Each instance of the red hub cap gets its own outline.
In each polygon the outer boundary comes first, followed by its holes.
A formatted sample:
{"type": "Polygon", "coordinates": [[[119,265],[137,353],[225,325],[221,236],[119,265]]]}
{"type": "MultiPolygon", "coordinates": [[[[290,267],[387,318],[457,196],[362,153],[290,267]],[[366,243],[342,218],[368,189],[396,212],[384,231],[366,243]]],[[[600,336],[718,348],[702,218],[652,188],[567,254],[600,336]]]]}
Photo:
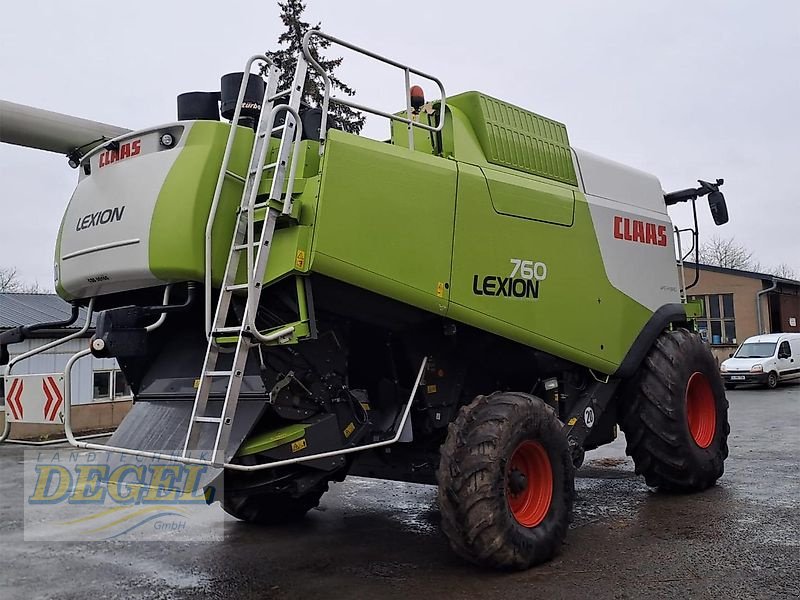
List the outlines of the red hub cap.
{"type": "Polygon", "coordinates": [[[695,372],[690,378],[687,385],[686,394],[687,415],[689,430],[696,444],[701,448],[707,448],[713,441],[716,429],[716,404],[713,391],[707,377],[699,372],[695,372]]]}
{"type": "Polygon", "coordinates": [[[547,453],[541,443],[530,441],[523,441],[515,450],[508,465],[506,481],[506,495],[511,512],[520,525],[531,528],[540,524],[547,515],[552,501],[553,479],[551,464],[547,453]]]}

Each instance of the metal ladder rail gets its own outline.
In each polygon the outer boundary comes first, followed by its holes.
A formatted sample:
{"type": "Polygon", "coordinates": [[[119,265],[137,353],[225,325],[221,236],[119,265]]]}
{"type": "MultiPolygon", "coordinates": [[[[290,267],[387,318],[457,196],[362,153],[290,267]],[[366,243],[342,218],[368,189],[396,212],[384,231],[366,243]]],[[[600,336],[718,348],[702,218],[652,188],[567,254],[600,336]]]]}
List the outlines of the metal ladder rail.
{"type": "Polygon", "coordinates": [[[324,148],[327,135],[327,121],[329,104],[331,100],[358,110],[367,112],[393,120],[405,123],[408,129],[409,143],[409,149],[414,150],[413,127],[417,127],[432,132],[438,133],[442,131],[445,123],[446,103],[446,93],[442,82],[436,77],[327,34],[317,29],[311,29],[305,34],[302,44],[303,54],[306,60],[323,78],[325,85],[320,132],[320,154],[324,153],[324,148]],[[311,54],[309,44],[312,37],[319,37],[404,71],[405,79],[406,117],[395,115],[356,103],[341,97],[331,97],[331,84],[330,77],[311,54]],[[431,126],[414,120],[411,102],[410,87],[410,77],[411,73],[429,80],[437,85],[441,94],[439,119],[436,126],[431,126]]]}
{"type": "MultiPolygon", "coordinates": [[[[253,204],[258,192],[264,171],[274,168],[275,164],[265,165],[272,134],[283,129],[285,125],[273,128],[275,109],[271,105],[277,83],[277,76],[269,82],[265,95],[266,100],[261,113],[238,211],[236,228],[233,234],[216,310],[212,324],[212,335],[214,329],[224,326],[229,312],[232,288],[240,262],[240,250],[245,249],[249,273],[254,260],[253,248],[254,242],[253,204]]],[[[215,340],[211,334],[210,341],[215,340]]]]}
{"type": "MultiPolygon", "coordinates": [[[[213,462],[218,463],[219,445],[226,447],[236,403],[229,402],[231,395],[238,399],[242,373],[249,349],[249,341],[242,336],[242,327],[238,328],[238,338],[231,370],[227,372],[215,371],[220,352],[215,336],[225,325],[229,313],[234,281],[240,262],[242,243],[246,238],[248,221],[252,221],[252,213],[247,211],[251,195],[256,195],[265,169],[264,163],[271,136],[277,129],[272,127],[274,120],[272,105],[277,85],[277,69],[269,62],[270,68],[263,103],[237,216],[237,223],[232,238],[228,258],[214,318],[207,328],[207,347],[197,393],[194,402],[183,450],[183,457],[197,445],[199,433],[197,423],[217,423],[213,454],[213,462]],[[207,416],[207,405],[212,385],[212,379],[218,376],[228,376],[228,382],[223,412],[220,417],[207,416]]],[[[210,260],[206,270],[207,298],[210,292],[210,260]]],[[[246,79],[243,78],[237,110],[241,105],[246,79]]],[[[251,237],[246,247],[251,257],[252,253],[251,237]]],[[[225,169],[220,172],[223,179],[225,174],[225,169]]],[[[207,235],[207,248],[211,240],[207,235]]],[[[229,141],[234,137],[229,134],[229,141]]]]}
{"type": "MultiPolygon", "coordinates": [[[[205,309],[205,329],[207,339],[212,339],[211,330],[212,314],[211,310],[212,274],[212,232],[226,175],[229,175],[228,168],[235,139],[239,128],[237,124],[241,115],[242,105],[252,65],[257,61],[261,61],[268,65],[267,81],[277,81],[277,68],[273,61],[263,54],[256,54],[249,58],[244,69],[236,104],[216,185],[205,230],[204,269],[205,309]]],[[[268,102],[275,101],[273,97],[266,93],[264,99],[268,102]]]]}
{"type": "MultiPolygon", "coordinates": [[[[239,265],[239,259],[236,252],[243,249],[247,252],[248,292],[248,299],[255,298],[255,302],[247,302],[253,312],[260,294],[260,279],[263,275],[263,270],[258,277],[254,269],[259,260],[254,254],[254,248],[258,246],[259,252],[271,243],[272,231],[266,227],[262,227],[262,233],[269,231],[267,236],[262,235],[259,244],[255,244],[254,225],[254,212],[256,208],[267,207],[273,199],[279,199],[283,183],[287,156],[290,144],[294,143],[293,161],[282,214],[290,214],[292,206],[291,200],[299,154],[300,129],[295,130],[296,123],[300,123],[298,111],[292,108],[292,104],[300,104],[299,96],[297,101],[289,104],[272,107],[270,111],[263,110],[253,151],[248,176],[249,184],[244,188],[240,208],[240,219],[237,223],[237,229],[242,227],[241,214],[246,214],[246,240],[234,239],[223,279],[225,286],[229,287],[234,285],[233,280],[239,265]],[[268,201],[260,205],[255,204],[263,172],[269,169],[276,169],[268,201]],[[277,160],[269,165],[264,166],[270,143],[271,135],[280,131],[283,132],[277,160]],[[274,127],[276,115],[282,111],[288,111],[294,120],[287,118],[282,126],[274,127]]],[[[215,320],[224,326],[224,319],[227,315],[231,296],[227,294],[222,305],[218,303],[215,320]]],[[[291,89],[275,94],[271,85],[264,96],[269,98],[270,105],[276,99],[289,94],[291,89]]],[[[238,230],[234,232],[234,238],[242,231],[238,230]]],[[[255,332],[256,328],[252,326],[251,331],[255,332]]]]}
{"type": "MultiPolygon", "coordinates": [[[[278,154],[277,164],[268,200],[263,204],[266,210],[266,214],[258,244],[249,241],[253,238],[254,225],[253,218],[256,207],[254,194],[251,198],[248,208],[248,250],[259,247],[254,262],[250,262],[250,256],[248,256],[248,290],[247,303],[243,317],[244,330],[262,343],[268,343],[277,339],[273,334],[263,335],[258,329],[255,322],[264,277],[272,245],[273,238],[278,218],[282,215],[290,215],[293,205],[292,196],[298,161],[302,125],[297,111],[290,106],[281,105],[272,109],[276,113],[283,111],[287,113],[285,133],[287,141],[282,141],[278,154]],[[273,203],[279,201],[285,179],[286,159],[282,157],[292,143],[294,148],[285,198],[282,209],[278,209],[273,203]],[[288,134],[293,135],[293,140],[288,143],[288,134]]],[[[292,333],[293,327],[288,327],[285,333],[279,337],[292,333]]]]}
{"type": "MultiPolygon", "coordinates": [[[[269,205],[269,199],[266,206],[267,218],[262,228],[255,265],[248,265],[248,297],[241,323],[234,334],[238,336],[231,371],[218,373],[229,378],[220,417],[208,417],[195,415],[194,422],[210,422],[218,424],[212,451],[213,463],[219,465],[223,464],[237,406],[247,359],[251,346],[255,344],[249,336],[266,344],[293,332],[293,326],[264,336],[255,326],[255,317],[278,215],[283,212],[269,205]]],[[[250,187],[246,211],[242,213],[247,221],[246,246],[249,260],[252,260],[255,202],[262,171],[278,167],[273,178],[273,190],[277,189],[279,195],[282,188],[285,170],[280,170],[281,159],[264,168],[268,144],[268,140],[258,155],[258,167],[251,169],[251,174],[259,179],[250,187]]],[[[294,166],[297,162],[301,128],[299,117],[291,107],[281,105],[273,108],[263,132],[270,133],[283,129],[284,133],[281,146],[286,147],[293,143],[295,148],[294,166]],[[288,114],[283,126],[272,127],[276,116],[281,110],[293,113],[295,121],[288,114]]],[[[225,311],[219,312],[215,322],[215,331],[224,324],[233,291],[238,288],[234,283],[238,265],[237,242],[241,241],[241,235],[237,235],[233,243],[223,290],[219,293],[226,296],[225,311]]],[[[209,376],[209,371],[204,369],[201,385],[206,384],[203,396],[197,395],[201,398],[203,413],[207,405],[213,375],[209,376]]],[[[215,366],[219,353],[219,348],[213,339],[209,342],[210,356],[215,366]]],[[[279,156],[286,153],[279,149],[279,156]]]]}
{"type": "MultiPolygon", "coordinates": [[[[288,104],[273,107],[269,115],[265,130],[275,132],[282,130],[281,142],[277,154],[276,161],[268,166],[275,169],[268,198],[257,208],[264,207],[266,212],[259,243],[255,244],[254,225],[254,216],[258,191],[257,187],[250,189],[246,207],[247,223],[246,249],[247,253],[247,302],[242,320],[243,330],[262,343],[269,343],[293,332],[293,327],[288,327],[280,332],[265,335],[258,330],[255,321],[263,283],[275,229],[279,215],[290,215],[293,208],[293,193],[299,159],[300,143],[302,136],[302,123],[299,115],[299,111],[308,68],[308,63],[299,56],[290,90],[280,93],[276,97],[289,94],[288,104]],[[285,112],[284,125],[274,128],[275,120],[280,112],[285,112]],[[286,181],[286,169],[290,148],[293,148],[292,158],[288,181],[286,181]],[[282,208],[279,213],[274,204],[280,202],[285,181],[286,187],[282,208]],[[253,251],[255,247],[259,247],[255,257],[253,251]]],[[[259,164],[263,166],[269,145],[265,145],[259,158],[259,164]]]]}
{"type": "MultiPolygon", "coordinates": [[[[264,168],[270,140],[266,137],[257,157],[258,166],[250,169],[249,176],[259,175],[257,179],[245,192],[247,205],[244,214],[246,221],[247,282],[248,296],[239,330],[233,362],[212,452],[214,464],[223,464],[238,400],[246,362],[252,342],[247,335],[263,343],[267,343],[294,332],[292,326],[264,336],[254,323],[275,229],[279,214],[291,214],[292,196],[302,134],[302,124],[298,113],[307,66],[299,60],[289,104],[276,106],[271,109],[266,125],[259,135],[283,131],[276,161],[264,168]],[[253,256],[255,202],[258,195],[258,188],[263,170],[275,168],[269,197],[266,202],[266,218],[263,224],[255,260],[253,256]],[[291,146],[295,149],[282,211],[278,211],[271,203],[279,200],[283,190],[288,153],[291,146]],[[287,113],[282,126],[274,127],[275,118],[282,111],[287,113]]],[[[231,250],[222,293],[227,297],[226,307],[215,319],[215,327],[224,324],[231,296],[238,263],[236,252],[241,232],[237,232],[231,250]]],[[[206,405],[212,381],[204,368],[203,379],[208,387],[203,401],[206,405]]],[[[219,349],[215,347],[212,352],[216,353],[214,360],[218,357],[219,349]]]]}
{"type": "MultiPolygon", "coordinates": [[[[294,143],[294,157],[282,215],[291,213],[291,197],[299,154],[299,145],[302,127],[298,112],[292,105],[299,107],[303,85],[294,86],[289,105],[270,106],[275,95],[275,77],[264,95],[269,99],[262,111],[238,216],[237,226],[232,242],[216,312],[212,325],[202,373],[183,450],[183,457],[196,446],[199,434],[196,423],[216,423],[217,427],[212,453],[213,464],[222,464],[233,422],[246,362],[252,342],[248,334],[266,343],[292,332],[292,327],[267,335],[260,334],[255,325],[255,314],[279,210],[270,205],[271,199],[279,199],[282,191],[289,148],[294,143]],[[225,327],[233,291],[240,288],[234,283],[240,262],[239,252],[243,249],[247,250],[248,298],[241,324],[236,327],[225,327]],[[254,208],[263,172],[276,167],[266,211],[267,217],[261,233],[257,255],[254,259],[254,208]],[[220,351],[215,339],[215,334],[229,331],[237,337],[231,371],[215,371],[220,351]],[[228,383],[220,417],[209,417],[206,413],[213,377],[227,377],[228,383]],[[264,166],[272,134],[283,131],[277,162],[264,166]],[[288,112],[283,125],[274,128],[275,117],[282,111],[288,112]]],[[[305,77],[306,66],[300,64],[295,77],[305,77]]]]}

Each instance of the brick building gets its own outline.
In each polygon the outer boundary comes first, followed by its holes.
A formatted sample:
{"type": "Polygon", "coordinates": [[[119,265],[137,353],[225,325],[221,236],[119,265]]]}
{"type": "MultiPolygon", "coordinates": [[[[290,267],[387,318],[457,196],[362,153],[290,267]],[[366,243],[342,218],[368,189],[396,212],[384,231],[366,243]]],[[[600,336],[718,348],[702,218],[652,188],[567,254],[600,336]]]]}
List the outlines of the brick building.
{"type": "MultiPolygon", "coordinates": [[[[690,298],[701,298],[704,304],[704,316],[697,321],[701,332],[711,345],[716,356],[721,360],[727,358],[736,347],[747,338],[761,333],[800,332],[800,281],[777,277],[769,274],[703,265],[699,265],[699,279],[696,285],[687,291],[690,298]]],[[[696,269],[694,263],[685,263],[684,269],[687,287],[694,281],[696,269]]]]}

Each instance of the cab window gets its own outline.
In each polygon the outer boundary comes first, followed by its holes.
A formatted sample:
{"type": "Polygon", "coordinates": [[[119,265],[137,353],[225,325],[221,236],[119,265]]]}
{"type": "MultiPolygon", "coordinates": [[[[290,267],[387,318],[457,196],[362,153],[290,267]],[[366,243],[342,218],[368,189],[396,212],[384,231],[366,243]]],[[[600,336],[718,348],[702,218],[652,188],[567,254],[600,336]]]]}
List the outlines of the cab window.
{"type": "Polygon", "coordinates": [[[781,342],[778,352],[778,358],[791,358],[791,351],[790,346],[788,341],[781,342]]]}

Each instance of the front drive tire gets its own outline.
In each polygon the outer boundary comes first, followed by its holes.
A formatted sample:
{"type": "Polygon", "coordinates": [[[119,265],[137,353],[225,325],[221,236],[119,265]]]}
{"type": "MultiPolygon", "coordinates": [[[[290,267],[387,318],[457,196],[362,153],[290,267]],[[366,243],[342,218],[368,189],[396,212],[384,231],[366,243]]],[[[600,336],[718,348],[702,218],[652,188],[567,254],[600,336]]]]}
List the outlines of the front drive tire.
{"type": "Polygon", "coordinates": [[[644,476],[648,485],[664,491],[681,492],[701,491],[712,486],[724,473],[724,462],[728,455],[727,437],[729,433],[728,406],[723,384],[713,355],[702,339],[684,328],[662,333],[628,385],[621,400],[621,425],[627,440],[627,452],[634,460],[636,473],[644,476]]]}
{"type": "Polygon", "coordinates": [[[450,424],[447,438],[441,449],[440,465],[437,472],[442,528],[454,551],[463,558],[481,566],[510,570],[522,570],[549,560],[560,551],[571,519],[574,499],[574,469],[567,441],[555,412],[539,398],[521,393],[499,392],[488,396],[479,396],[470,404],[462,408],[454,422],[450,424]]]}

